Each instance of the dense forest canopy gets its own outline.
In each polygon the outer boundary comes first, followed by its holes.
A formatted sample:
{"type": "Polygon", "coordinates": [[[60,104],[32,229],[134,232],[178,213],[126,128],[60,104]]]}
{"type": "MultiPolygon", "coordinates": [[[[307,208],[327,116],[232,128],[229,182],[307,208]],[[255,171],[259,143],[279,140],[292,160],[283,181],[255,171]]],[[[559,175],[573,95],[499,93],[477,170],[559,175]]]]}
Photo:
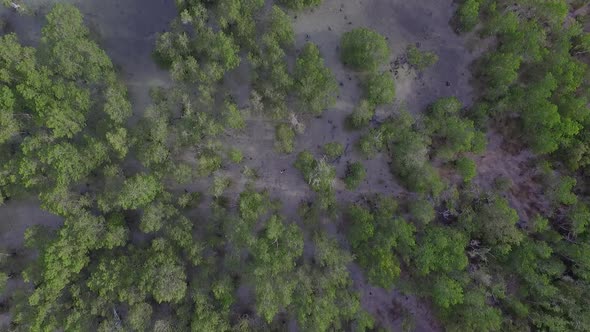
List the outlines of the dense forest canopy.
{"type": "MultiPolygon", "coordinates": [[[[334,72],[324,45],[298,38],[292,21],[322,7],[322,0],[176,0],[178,14],[153,44],[153,60],[168,73],[172,83],[150,90],[151,105],[136,115],[126,82],[75,5],[54,4],[45,15],[39,41],[30,46],[6,26],[0,25],[0,202],[4,207],[31,198],[62,221],[53,227],[33,224],[24,234],[24,249],[0,244],[0,313],[9,318],[8,331],[381,331],[392,327],[368,307],[363,287],[404,293],[425,304],[440,322],[432,326],[450,331],[590,331],[590,211],[586,176],[590,165],[589,64],[590,35],[587,31],[589,0],[460,0],[449,23],[457,34],[480,46],[482,54],[470,65],[473,76],[473,103],[448,94],[419,110],[410,110],[398,101],[397,75],[392,74],[393,54],[401,54],[406,70],[420,78],[442,61],[442,55],[416,44],[402,45],[369,27],[351,27],[337,34],[338,67],[358,79],[358,97],[339,123],[353,142],[339,140],[303,145],[307,126],[322,119],[327,110],[340,106],[344,83],[334,72]],[[253,120],[271,124],[273,159],[291,155],[293,172],[279,170],[304,186],[297,213],[285,213],[289,198],[274,197],[262,170],[245,165],[246,155],[231,138],[245,136],[253,120]],[[478,172],[487,160],[494,135],[501,135],[514,151],[531,155],[525,166],[539,188],[531,208],[523,212],[512,178],[482,179],[478,172]],[[239,70],[248,72],[247,101],[240,102],[229,84],[239,70]],[[372,176],[384,183],[391,177],[399,190],[397,195],[364,184],[372,176]],[[372,174],[367,165],[377,162],[390,176],[372,174]]],[[[401,329],[414,330],[419,313],[404,310],[401,329]]],[[[23,15],[30,14],[25,4],[5,3],[23,15]]],[[[279,191],[292,193],[296,189],[282,184],[279,191]]]]}

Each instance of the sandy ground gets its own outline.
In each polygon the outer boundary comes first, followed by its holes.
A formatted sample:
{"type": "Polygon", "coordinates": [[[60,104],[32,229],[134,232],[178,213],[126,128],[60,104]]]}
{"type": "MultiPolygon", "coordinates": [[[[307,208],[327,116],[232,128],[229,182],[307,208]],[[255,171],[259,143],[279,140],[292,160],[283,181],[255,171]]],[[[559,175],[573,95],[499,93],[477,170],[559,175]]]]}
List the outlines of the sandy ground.
{"type": "MultiPolygon", "coordinates": [[[[374,29],[387,37],[393,54],[388,65],[381,69],[395,75],[397,98],[395,105],[378,109],[378,116],[382,119],[398,107],[405,107],[414,114],[420,114],[428,104],[440,97],[456,96],[466,104],[473,102],[468,67],[475,56],[467,48],[463,39],[455,34],[447,24],[454,10],[451,0],[325,0],[321,6],[306,12],[292,13],[299,49],[308,41],[318,44],[328,66],[333,70],[341,86],[336,105],[318,119],[304,118],[307,128],[304,134],[298,136],[295,153],[288,155],[276,153],[274,149],[274,122],[264,118],[252,117],[243,133],[227,139],[228,144],[241,149],[245,156],[244,165],[258,169],[261,177],[256,186],[269,189],[271,197],[283,199],[285,213],[296,219],[295,212],[300,203],[315,197],[298,172],[292,165],[298,152],[306,148],[321,158],[321,145],[335,140],[347,147],[346,153],[336,164],[338,177],[343,177],[347,161],[363,161],[368,177],[355,193],[345,190],[341,180],[335,184],[338,202],[352,202],[361,194],[375,192],[398,196],[404,192],[390,173],[387,156],[381,154],[370,160],[363,160],[354,147],[361,132],[348,132],[343,127],[344,120],[361,98],[357,73],[344,68],[339,59],[338,47],[341,34],[356,27],[368,27],[374,29]],[[419,74],[405,67],[395,66],[396,61],[402,58],[406,48],[410,43],[419,43],[421,49],[437,52],[440,59],[436,65],[419,74]]],[[[99,35],[100,42],[119,69],[128,86],[136,115],[140,115],[149,103],[149,86],[169,84],[168,75],[153,63],[151,56],[156,34],[166,28],[168,23],[176,14],[173,1],[165,0],[103,0],[99,1],[71,0],[81,8],[91,29],[99,35]]],[[[414,316],[417,331],[431,331],[440,329],[427,305],[414,297],[407,297],[395,290],[383,290],[367,285],[359,268],[352,265],[351,274],[362,295],[362,305],[377,318],[378,323],[388,330],[399,330],[402,318],[400,312],[408,312],[414,316]]],[[[2,239],[18,245],[25,228],[31,224],[60,221],[42,212],[33,201],[19,205],[10,204],[0,209],[0,227],[11,230],[6,233],[2,232],[2,239]]],[[[16,18],[11,14],[7,22],[28,43],[33,43],[40,31],[40,20],[36,18],[16,18]]],[[[243,64],[235,75],[237,79],[228,86],[239,102],[249,95],[242,87],[247,84],[248,66],[243,64]]],[[[240,166],[231,165],[224,172],[234,179],[235,184],[229,191],[235,194],[243,189],[245,182],[239,172],[240,166]]],[[[204,190],[207,180],[190,186],[192,190],[204,190]]],[[[55,0],[24,1],[29,4],[45,5],[55,0]]],[[[328,227],[335,233],[336,227],[328,227]]]]}

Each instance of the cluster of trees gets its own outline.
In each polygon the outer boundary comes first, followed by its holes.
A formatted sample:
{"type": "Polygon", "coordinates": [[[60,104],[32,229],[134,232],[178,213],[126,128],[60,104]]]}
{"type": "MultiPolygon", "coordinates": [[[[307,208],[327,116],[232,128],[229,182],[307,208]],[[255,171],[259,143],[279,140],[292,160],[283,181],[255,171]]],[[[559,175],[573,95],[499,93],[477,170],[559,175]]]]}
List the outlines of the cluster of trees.
{"type": "MultiPolygon", "coordinates": [[[[316,116],[333,105],[337,86],[333,75],[323,62],[319,47],[309,42],[297,53],[289,15],[277,6],[265,7],[262,0],[177,1],[179,15],[157,41],[155,57],[168,68],[175,82],[171,89],[153,89],[151,104],[134,130],[126,126],[133,109],[106,53],[91,38],[81,15],[73,6],[57,5],[49,13],[37,48],[22,46],[14,34],[0,35],[0,196],[3,201],[34,193],[44,208],[64,220],[57,228],[33,226],[25,234],[26,246],[38,254],[26,259],[17,253],[0,252],[0,291],[11,278],[22,278],[27,286],[5,291],[14,331],[114,331],[177,331],[285,330],[289,320],[305,331],[368,330],[378,327],[363,309],[349,273],[350,264],[359,264],[370,284],[387,289],[404,284],[404,289],[429,300],[449,331],[590,330],[590,209],[585,192],[587,101],[585,56],[590,41],[575,18],[568,18],[566,2],[464,0],[460,5],[454,21],[463,32],[477,27],[483,36],[496,36],[497,48],[483,57],[477,74],[484,90],[476,105],[466,110],[456,97],[435,100],[419,118],[401,110],[382,122],[372,121],[376,107],[393,103],[395,92],[392,75],[380,70],[391,55],[386,38],[369,29],[355,29],[344,34],[341,41],[342,62],[360,76],[364,95],[346,123],[353,128],[365,128],[357,147],[367,158],[384,151],[391,157],[390,170],[408,191],[400,198],[369,194],[352,204],[335,202],[335,161],[345,153],[340,142],[324,144],[321,159],[306,150],[298,154],[295,166],[317,196],[301,206],[300,217],[281,217],[281,204],[248,182],[237,196],[227,192],[233,181],[219,169],[243,159],[242,151],[222,145],[220,136],[242,130],[246,125],[245,113],[220,87],[228,74],[246,60],[252,65],[253,89],[249,111],[266,113],[276,120],[277,150],[293,153],[297,130],[295,114],[316,116]],[[511,185],[498,180],[494,187],[478,186],[475,156],[485,151],[487,118],[515,119],[532,149],[548,157],[535,171],[545,193],[539,214],[526,219],[512,208],[506,194],[511,185]],[[321,224],[327,220],[341,222],[347,239],[329,236],[321,224]],[[206,184],[205,194],[186,189],[198,179],[206,184]]],[[[342,181],[353,192],[367,175],[362,163],[350,162],[342,181]]],[[[436,55],[409,47],[408,60],[418,71],[436,62],[436,55]]],[[[319,5],[316,0],[278,1],[294,10],[319,5]]],[[[255,170],[244,168],[245,178],[256,178],[255,170]]]]}
{"type": "MultiPolygon", "coordinates": [[[[249,189],[240,194],[235,210],[223,191],[231,184],[226,176],[214,175],[211,187],[212,204],[203,211],[207,217],[195,218],[194,210],[201,208],[201,193],[178,190],[181,185],[216,172],[228,160],[238,163],[244,158],[239,150],[222,147],[217,136],[246,126],[241,110],[229,99],[219,101],[218,87],[226,73],[239,65],[239,47],[250,47],[248,41],[236,42],[237,36],[256,36],[253,15],[243,17],[236,9],[255,11],[263,5],[261,1],[220,1],[213,6],[198,1],[178,2],[180,16],[159,39],[155,57],[168,68],[176,82],[172,90],[153,89],[153,103],[133,131],[125,125],[132,112],[124,85],[120,83],[108,57],[90,38],[79,11],[70,5],[57,5],[49,12],[39,48],[23,47],[14,35],[0,36],[0,75],[2,95],[2,199],[30,193],[38,195],[44,208],[65,220],[57,229],[35,226],[26,230],[26,245],[39,254],[21,271],[1,254],[0,286],[3,290],[8,278],[21,278],[10,270],[19,272],[28,286],[5,293],[12,316],[12,328],[19,331],[88,330],[172,331],[177,330],[211,331],[283,329],[286,320],[294,319],[301,328],[322,331],[338,329],[364,329],[373,325],[372,318],[362,310],[347,269],[352,257],[319,228],[306,231],[279,216],[280,207],[265,194],[249,189]],[[241,302],[237,295],[240,285],[254,292],[254,304],[241,302]],[[303,255],[304,237],[312,239],[314,250],[303,255]],[[215,16],[222,30],[212,29],[206,20],[215,16]],[[195,84],[199,94],[193,94],[195,84]]],[[[305,112],[316,114],[329,105],[335,86],[331,73],[326,69],[315,45],[306,45],[295,66],[292,87],[305,112]]],[[[294,39],[288,17],[276,6],[271,14],[269,40],[294,39]]]]}
{"type": "Polygon", "coordinates": [[[363,98],[355,108],[346,121],[347,126],[354,129],[361,129],[368,126],[375,113],[375,108],[379,106],[390,104],[394,101],[395,95],[395,87],[392,75],[387,71],[379,71],[385,65],[390,57],[391,53],[386,38],[375,31],[365,28],[357,28],[343,34],[341,41],[341,59],[344,64],[350,68],[360,73],[363,87],[363,98]]]}

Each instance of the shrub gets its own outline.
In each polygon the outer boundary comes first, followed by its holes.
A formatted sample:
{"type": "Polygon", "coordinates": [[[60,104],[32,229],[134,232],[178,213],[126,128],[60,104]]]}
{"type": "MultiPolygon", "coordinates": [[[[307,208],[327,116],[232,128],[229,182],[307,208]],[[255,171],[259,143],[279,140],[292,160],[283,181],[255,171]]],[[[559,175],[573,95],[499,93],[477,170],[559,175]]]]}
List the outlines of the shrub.
{"type": "Polygon", "coordinates": [[[366,171],[363,166],[362,162],[355,162],[350,164],[349,162],[344,181],[348,190],[355,190],[366,177],[366,171]]]}
{"type": "Polygon", "coordinates": [[[472,159],[465,157],[461,157],[456,161],[455,165],[456,169],[459,174],[463,179],[465,183],[469,183],[477,174],[476,167],[476,163],[472,159]]]}
{"type": "Polygon", "coordinates": [[[343,145],[337,142],[331,142],[329,143],[328,143],[323,146],[324,154],[328,157],[332,159],[340,157],[343,153],[344,149],[343,145]]]}
{"type": "Polygon", "coordinates": [[[374,108],[369,101],[363,99],[360,103],[347,118],[346,123],[346,127],[353,129],[361,129],[369,125],[370,121],[374,115],[374,108]]]}
{"type": "Polygon", "coordinates": [[[294,148],[294,143],[295,133],[293,129],[287,124],[282,123],[276,126],[275,133],[276,147],[279,152],[287,153],[291,153],[294,148]]]}
{"type": "Polygon", "coordinates": [[[380,73],[372,73],[368,78],[365,84],[365,94],[367,99],[372,105],[377,106],[382,105],[389,104],[393,102],[395,97],[395,88],[394,81],[392,76],[386,72],[380,73]]]}
{"type": "Polygon", "coordinates": [[[420,71],[421,71],[433,65],[438,61],[438,57],[435,53],[426,51],[422,52],[414,45],[410,45],[407,50],[407,59],[409,64],[413,67],[420,71]]]}
{"type": "Polygon", "coordinates": [[[375,31],[365,28],[357,28],[344,34],[341,41],[341,57],[344,64],[349,66],[354,69],[359,70],[374,70],[386,62],[390,54],[390,50],[384,37],[375,31]]]}

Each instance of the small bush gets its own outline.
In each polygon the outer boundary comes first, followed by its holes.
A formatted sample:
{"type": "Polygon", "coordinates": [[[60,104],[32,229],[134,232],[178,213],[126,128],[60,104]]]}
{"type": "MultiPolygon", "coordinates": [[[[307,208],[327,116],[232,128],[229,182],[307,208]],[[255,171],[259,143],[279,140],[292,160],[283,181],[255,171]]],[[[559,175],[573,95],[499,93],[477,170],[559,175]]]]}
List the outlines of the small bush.
{"type": "Polygon", "coordinates": [[[421,71],[433,65],[438,61],[438,57],[435,53],[426,51],[422,52],[414,45],[410,45],[407,50],[407,59],[409,64],[413,67],[420,71],[421,71]]]}
{"type": "Polygon", "coordinates": [[[472,30],[478,24],[479,18],[480,0],[465,0],[459,7],[456,13],[456,18],[458,26],[458,31],[468,32],[472,30]]]}
{"type": "Polygon", "coordinates": [[[385,38],[375,31],[365,28],[357,28],[344,34],[341,41],[341,57],[344,64],[349,66],[354,69],[359,70],[375,70],[386,62],[390,55],[390,50],[385,38]]]}
{"type": "Polygon", "coordinates": [[[395,86],[394,81],[392,76],[386,72],[380,73],[372,73],[368,78],[365,84],[365,94],[367,99],[372,105],[376,106],[390,104],[394,101],[395,95],[395,86]]]}
{"type": "Polygon", "coordinates": [[[229,158],[233,163],[238,164],[242,162],[243,158],[242,150],[241,152],[239,149],[233,148],[231,148],[228,154],[229,158]]]}
{"type": "Polygon", "coordinates": [[[343,145],[337,142],[331,142],[329,143],[328,143],[323,146],[324,154],[328,157],[332,159],[340,157],[343,153],[344,149],[343,145]]]}
{"type": "Polygon", "coordinates": [[[363,99],[360,103],[347,118],[346,123],[346,127],[353,129],[361,129],[366,127],[369,125],[370,121],[374,115],[374,108],[369,101],[363,99]]]}
{"type": "Polygon", "coordinates": [[[455,165],[456,169],[459,174],[463,179],[465,183],[468,183],[477,175],[476,164],[472,159],[465,157],[461,157],[456,161],[455,165]]]}
{"type": "Polygon", "coordinates": [[[275,132],[276,143],[276,147],[279,152],[287,153],[291,153],[294,148],[295,131],[287,124],[282,123],[282,124],[277,125],[275,132]]]}
{"type": "Polygon", "coordinates": [[[345,176],[344,181],[348,190],[355,190],[366,177],[366,171],[364,168],[362,163],[359,162],[349,163],[346,173],[346,178],[345,176]]]}

